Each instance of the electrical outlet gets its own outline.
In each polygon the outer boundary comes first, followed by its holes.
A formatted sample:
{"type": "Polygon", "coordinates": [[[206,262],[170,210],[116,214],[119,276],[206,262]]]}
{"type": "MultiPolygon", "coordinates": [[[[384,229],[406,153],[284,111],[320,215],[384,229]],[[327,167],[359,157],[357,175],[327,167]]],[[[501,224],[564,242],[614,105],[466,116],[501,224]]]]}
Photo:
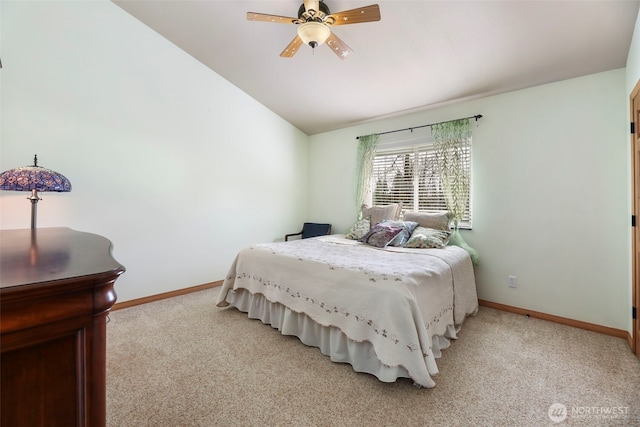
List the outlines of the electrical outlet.
{"type": "Polygon", "coordinates": [[[512,275],[509,275],[507,279],[508,285],[508,286],[512,288],[516,288],[517,286],[517,280],[516,276],[512,275]]]}

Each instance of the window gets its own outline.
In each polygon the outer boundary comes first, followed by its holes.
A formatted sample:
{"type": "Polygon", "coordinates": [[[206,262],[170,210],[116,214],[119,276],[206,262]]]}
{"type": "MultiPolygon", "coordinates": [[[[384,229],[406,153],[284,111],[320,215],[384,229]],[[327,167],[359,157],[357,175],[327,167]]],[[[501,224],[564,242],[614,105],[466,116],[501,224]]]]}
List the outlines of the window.
{"type": "MultiPolygon", "coordinates": [[[[437,165],[437,154],[432,143],[419,146],[377,150],[373,160],[371,201],[375,205],[383,205],[402,202],[404,211],[420,211],[432,213],[446,211],[447,206],[437,165]]],[[[471,144],[462,151],[463,176],[470,180],[471,173],[471,144]]],[[[465,209],[460,228],[471,228],[471,220],[470,197],[466,197],[465,209]]]]}

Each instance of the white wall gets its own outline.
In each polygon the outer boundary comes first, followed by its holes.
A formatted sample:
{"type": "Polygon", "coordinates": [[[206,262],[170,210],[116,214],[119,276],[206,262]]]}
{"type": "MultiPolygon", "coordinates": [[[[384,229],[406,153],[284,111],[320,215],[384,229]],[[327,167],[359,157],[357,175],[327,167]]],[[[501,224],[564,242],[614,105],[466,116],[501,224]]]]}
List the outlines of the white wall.
{"type": "Polygon", "coordinates": [[[627,178],[628,156],[628,122],[626,110],[625,69],[612,71],[384,120],[310,137],[310,212],[314,218],[333,222],[336,232],[345,232],[355,219],[353,183],[357,136],[480,114],[484,116],[474,129],[473,154],[473,230],[464,232],[466,240],[479,251],[481,260],[476,272],[479,295],[481,299],[630,331],[630,284],[629,217],[626,208],[631,188],[627,178]],[[507,277],[510,273],[518,277],[518,289],[507,288],[507,277]]]}
{"type": "MultiPolygon", "coordinates": [[[[307,217],[307,136],[116,6],[109,1],[43,2],[1,2],[1,59],[0,170],[29,165],[37,152],[41,165],[64,174],[73,183],[72,193],[43,193],[38,209],[38,227],[62,226],[103,235],[112,241],[114,257],[128,269],[116,284],[119,302],[223,279],[237,251],[252,242],[279,240],[287,232],[296,231],[307,217]]],[[[1,191],[0,196],[0,229],[29,228],[30,206],[25,193],[1,191]]]]}
{"type": "Polygon", "coordinates": [[[640,79],[640,13],[638,15],[631,44],[626,64],[627,78],[627,92],[629,95],[637,83],[640,79]]]}

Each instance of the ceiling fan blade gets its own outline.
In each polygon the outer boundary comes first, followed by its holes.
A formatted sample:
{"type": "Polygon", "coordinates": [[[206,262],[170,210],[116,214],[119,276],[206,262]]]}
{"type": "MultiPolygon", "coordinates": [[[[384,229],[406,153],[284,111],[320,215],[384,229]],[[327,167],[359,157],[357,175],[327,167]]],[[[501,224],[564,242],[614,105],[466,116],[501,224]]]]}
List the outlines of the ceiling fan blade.
{"type": "Polygon", "coordinates": [[[328,38],[326,43],[329,48],[339,57],[343,60],[349,55],[353,53],[353,50],[337,36],[332,32],[331,33],[328,38]]]}
{"type": "Polygon", "coordinates": [[[298,18],[287,17],[281,16],[264,14],[260,13],[251,12],[247,12],[247,20],[253,21],[272,22],[277,23],[292,24],[298,21],[298,18]]]}
{"type": "Polygon", "coordinates": [[[379,21],[381,18],[379,7],[377,4],[372,5],[359,8],[336,13],[329,15],[326,23],[333,26],[351,24],[375,21],[379,21]]]}
{"type": "Polygon", "coordinates": [[[303,43],[302,39],[297,35],[296,36],[290,43],[283,51],[279,56],[284,57],[288,58],[293,57],[302,45],[303,43]]]}

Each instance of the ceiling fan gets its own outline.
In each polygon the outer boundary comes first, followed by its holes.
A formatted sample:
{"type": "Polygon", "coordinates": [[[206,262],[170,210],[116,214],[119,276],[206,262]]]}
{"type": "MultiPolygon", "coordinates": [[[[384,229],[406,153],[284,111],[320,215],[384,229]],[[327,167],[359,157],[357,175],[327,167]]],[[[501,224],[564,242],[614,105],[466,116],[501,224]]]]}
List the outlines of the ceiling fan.
{"type": "Polygon", "coordinates": [[[280,16],[251,12],[247,13],[247,20],[299,25],[296,36],[280,55],[282,57],[293,57],[303,43],[309,45],[314,49],[325,42],[338,57],[344,59],[354,51],[330,30],[328,26],[333,26],[368,22],[380,20],[380,12],[377,4],[349,10],[332,14],[323,0],[304,0],[298,11],[298,18],[280,16]]]}

